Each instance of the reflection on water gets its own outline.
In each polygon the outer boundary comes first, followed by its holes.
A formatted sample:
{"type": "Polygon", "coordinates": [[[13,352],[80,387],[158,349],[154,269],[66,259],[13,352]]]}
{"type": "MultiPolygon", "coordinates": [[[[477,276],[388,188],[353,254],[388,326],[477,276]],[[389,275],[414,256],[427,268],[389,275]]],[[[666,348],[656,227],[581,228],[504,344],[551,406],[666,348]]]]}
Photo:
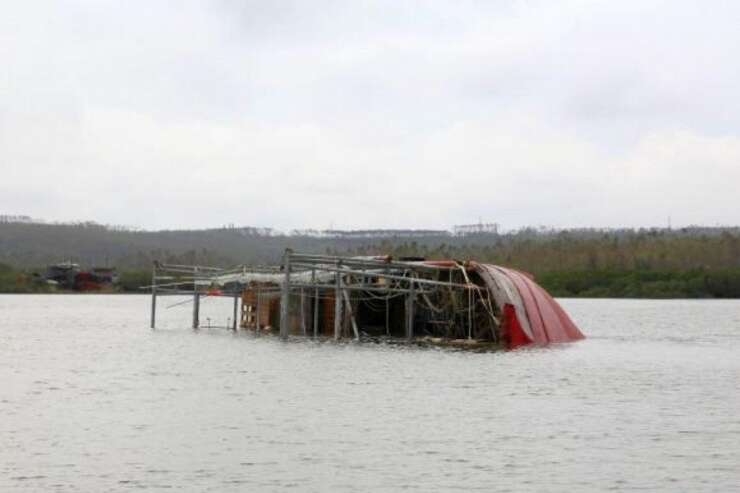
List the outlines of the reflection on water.
{"type": "MultiPolygon", "coordinates": [[[[667,301],[561,300],[589,339],[571,345],[513,352],[479,353],[378,345],[290,342],[215,329],[190,331],[188,305],[160,311],[161,330],[148,330],[148,297],[142,296],[0,296],[0,491],[91,491],[168,488],[202,491],[265,491],[288,488],[300,491],[435,490],[584,491],[638,488],[669,491],[728,491],[740,484],[740,301],[667,301]]],[[[223,326],[231,313],[231,300],[213,300],[201,306],[201,319],[223,326]]]]}

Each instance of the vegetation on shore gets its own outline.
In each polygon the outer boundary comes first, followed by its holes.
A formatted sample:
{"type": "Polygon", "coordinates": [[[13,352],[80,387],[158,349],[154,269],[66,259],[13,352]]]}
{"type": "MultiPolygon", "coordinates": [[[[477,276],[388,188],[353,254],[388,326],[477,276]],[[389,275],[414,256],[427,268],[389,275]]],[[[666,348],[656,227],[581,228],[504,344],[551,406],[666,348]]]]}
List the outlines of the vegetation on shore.
{"type": "Polygon", "coordinates": [[[0,263],[0,293],[43,293],[52,291],[51,287],[44,283],[38,282],[29,274],[15,269],[9,265],[4,263],[0,263]]]}
{"type": "Polygon", "coordinates": [[[120,275],[118,292],[142,292],[137,288],[149,284],[152,259],[173,263],[230,266],[243,263],[277,263],[286,247],[299,251],[348,255],[373,255],[390,254],[396,257],[423,257],[431,259],[473,260],[507,266],[531,273],[540,284],[556,296],[573,297],[686,298],[740,298],[740,228],[629,229],[613,230],[586,229],[558,231],[528,228],[503,234],[485,234],[458,236],[399,232],[396,236],[336,238],[261,234],[248,228],[228,228],[209,230],[144,232],[116,230],[97,225],[77,225],[0,224],[0,292],[47,292],[53,289],[40,278],[47,264],[70,259],[89,266],[104,262],[117,267],[120,275]]]}
{"type": "MultiPolygon", "coordinates": [[[[72,292],[70,291],[63,291],[44,281],[38,273],[38,270],[23,270],[15,269],[9,265],[0,262],[0,293],[22,294],[25,293],[49,293],[72,292]]],[[[119,277],[119,283],[109,292],[120,293],[142,293],[140,287],[149,285],[151,280],[151,270],[129,270],[121,273],[119,277]]]]}
{"type": "MultiPolygon", "coordinates": [[[[608,298],[740,298],[740,269],[727,270],[655,271],[629,271],[607,270],[581,271],[551,271],[535,276],[538,282],[554,296],[560,297],[608,298]]],[[[45,284],[30,280],[27,274],[10,269],[7,265],[0,265],[0,293],[45,293],[60,292],[45,284]]],[[[126,293],[142,293],[140,287],[150,284],[151,270],[133,270],[122,272],[115,292],[126,293]]]]}
{"type": "Polygon", "coordinates": [[[721,271],[708,271],[698,270],[682,272],[660,271],[581,271],[549,272],[537,277],[538,282],[554,296],[563,297],[614,298],[740,298],[740,269],[721,271]]]}
{"type": "Polygon", "coordinates": [[[474,259],[478,261],[512,267],[532,274],[542,286],[555,296],[568,297],[663,298],[740,298],[740,235],[726,232],[716,235],[671,235],[658,232],[638,233],[624,235],[608,234],[586,237],[563,232],[548,238],[532,237],[503,241],[495,240],[486,245],[441,245],[432,248],[416,242],[409,242],[398,245],[384,243],[352,250],[351,254],[368,255],[389,252],[395,256],[418,256],[433,259],[474,259]]]}

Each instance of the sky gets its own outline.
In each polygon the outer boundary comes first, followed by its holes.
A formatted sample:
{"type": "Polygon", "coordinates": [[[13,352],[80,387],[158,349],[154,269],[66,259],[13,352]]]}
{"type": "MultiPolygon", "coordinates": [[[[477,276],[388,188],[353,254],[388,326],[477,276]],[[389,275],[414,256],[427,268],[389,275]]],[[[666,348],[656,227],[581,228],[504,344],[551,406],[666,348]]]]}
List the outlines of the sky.
{"type": "Polygon", "coordinates": [[[22,214],[49,220],[84,220],[154,229],[215,227],[228,224],[292,228],[448,228],[455,224],[495,221],[505,228],[543,225],[555,227],[632,227],[740,224],[740,3],[732,1],[398,1],[106,1],[39,1],[3,2],[0,18],[0,214],[22,214]]]}

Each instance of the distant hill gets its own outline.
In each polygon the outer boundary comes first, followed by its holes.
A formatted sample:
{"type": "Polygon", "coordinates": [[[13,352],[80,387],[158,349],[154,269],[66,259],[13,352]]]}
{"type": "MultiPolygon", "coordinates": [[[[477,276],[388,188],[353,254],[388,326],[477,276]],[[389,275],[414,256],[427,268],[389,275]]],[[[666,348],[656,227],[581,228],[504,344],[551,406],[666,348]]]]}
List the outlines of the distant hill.
{"type": "Polygon", "coordinates": [[[141,231],[105,226],[93,223],[65,224],[49,224],[19,221],[15,222],[0,222],[0,262],[20,268],[36,268],[52,263],[69,260],[88,266],[109,265],[125,269],[149,268],[153,259],[175,262],[182,262],[226,266],[242,263],[273,263],[278,261],[284,249],[289,247],[306,252],[324,252],[328,249],[347,250],[382,239],[396,245],[411,240],[424,240],[435,244],[448,239],[449,234],[443,231],[379,230],[317,232],[313,234],[280,234],[268,228],[234,227],[201,230],[141,231]]]}
{"type": "Polygon", "coordinates": [[[583,229],[557,230],[542,228],[528,228],[506,233],[455,234],[442,230],[407,230],[305,231],[282,235],[273,230],[250,227],[229,227],[203,230],[141,231],[90,223],[66,224],[49,224],[30,222],[25,218],[21,221],[0,221],[0,262],[22,269],[40,268],[50,263],[71,260],[87,267],[109,265],[125,270],[150,268],[152,260],[226,266],[242,263],[261,264],[277,262],[286,247],[299,251],[367,254],[392,253],[433,257],[471,258],[502,263],[537,272],[562,269],[579,270],[598,268],[666,268],[675,269],[740,267],[740,228],[713,228],[697,227],[678,229],[583,229]]]}
{"type": "Polygon", "coordinates": [[[115,266],[121,273],[120,290],[132,292],[149,283],[152,260],[227,267],[239,264],[270,264],[279,262],[285,247],[298,251],[356,255],[389,254],[396,256],[421,256],[432,259],[447,258],[462,260],[470,259],[514,267],[534,274],[542,285],[556,296],[661,298],[740,298],[740,228],[626,229],[583,229],[557,230],[542,228],[527,228],[507,233],[483,232],[468,234],[431,230],[304,231],[282,234],[270,229],[229,227],[203,230],[141,231],[90,223],[68,224],[43,224],[25,218],[0,221],[0,292],[43,292],[48,287],[34,282],[34,275],[51,263],[70,260],[88,268],[99,266],[115,266]]]}

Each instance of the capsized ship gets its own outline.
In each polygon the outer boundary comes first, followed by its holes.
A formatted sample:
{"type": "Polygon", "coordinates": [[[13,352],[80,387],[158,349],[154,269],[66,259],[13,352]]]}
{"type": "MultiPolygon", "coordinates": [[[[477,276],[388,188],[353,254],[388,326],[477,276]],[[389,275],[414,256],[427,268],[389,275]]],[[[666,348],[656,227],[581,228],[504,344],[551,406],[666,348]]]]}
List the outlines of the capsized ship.
{"type": "Polygon", "coordinates": [[[281,265],[264,267],[242,265],[231,269],[154,263],[152,287],[152,329],[156,325],[156,296],[192,294],[193,328],[199,328],[199,306],[202,298],[212,296],[231,296],[234,300],[234,309],[229,328],[250,330],[258,334],[275,332],[284,338],[296,336],[340,339],[401,341],[467,347],[497,347],[514,349],[525,346],[572,342],[585,337],[561,306],[528,274],[509,268],[474,261],[430,260],[419,258],[394,258],[390,256],[344,257],[293,252],[287,249],[281,265]]]}

